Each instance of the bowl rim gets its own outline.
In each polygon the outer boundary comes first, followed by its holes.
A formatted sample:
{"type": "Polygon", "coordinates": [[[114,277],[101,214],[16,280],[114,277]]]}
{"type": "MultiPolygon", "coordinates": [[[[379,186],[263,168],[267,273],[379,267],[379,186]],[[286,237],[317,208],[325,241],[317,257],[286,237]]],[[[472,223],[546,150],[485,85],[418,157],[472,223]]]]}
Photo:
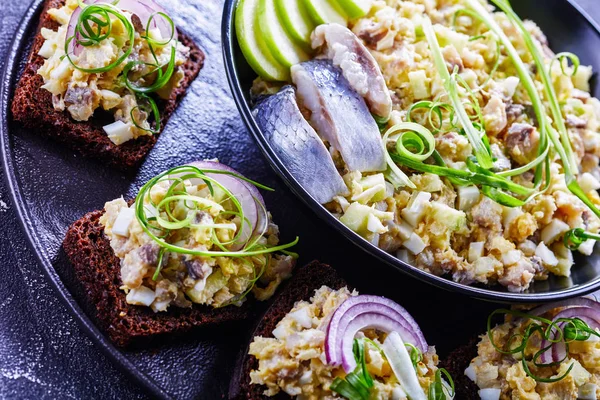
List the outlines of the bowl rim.
{"type": "MultiPolygon", "coordinates": [[[[225,0],[221,30],[223,59],[228,82],[236,105],[246,126],[265,157],[273,169],[293,193],[321,219],[355,245],[388,266],[397,270],[402,273],[418,280],[445,290],[469,296],[476,299],[500,303],[545,303],[587,295],[600,289],[600,274],[593,280],[584,284],[542,293],[516,293],[505,291],[497,291],[490,288],[465,285],[441,276],[437,276],[406,263],[376,246],[344,225],[311,196],[292,175],[278,156],[274,152],[255,120],[249,105],[246,101],[234,60],[234,56],[236,44],[234,19],[236,6],[239,0],[225,0]]],[[[573,0],[563,0],[577,11],[600,36],[600,24],[596,23],[586,11],[573,0]]]]}

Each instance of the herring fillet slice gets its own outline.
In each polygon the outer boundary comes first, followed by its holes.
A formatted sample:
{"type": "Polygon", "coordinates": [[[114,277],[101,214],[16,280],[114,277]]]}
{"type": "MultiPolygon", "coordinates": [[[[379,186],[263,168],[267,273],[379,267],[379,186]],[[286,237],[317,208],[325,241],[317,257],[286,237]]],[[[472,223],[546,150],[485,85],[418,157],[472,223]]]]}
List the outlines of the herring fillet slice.
{"type": "Polygon", "coordinates": [[[312,34],[312,48],[322,50],[322,55],[332,61],[334,65],[341,68],[344,76],[348,81],[354,90],[364,97],[372,113],[385,120],[389,119],[392,109],[392,100],[385,79],[375,58],[352,31],[346,27],[335,23],[319,25],[312,34]]]}
{"type": "Polygon", "coordinates": [[[386,170],[385,149],[379,129],[364,100],[351,86],[339,68],[335,67],[331,61],[322,59],[303,62],[292,67],[292,79],[297,88],[299,101],[311,112],[310,121],[324,141],[328,142],[334,149],[339,151],[350,171],[371,172],[386,170]]]}
{"type": "Polygon", "coordinates": [[[348,190],[342,178],[338,172],[326,147],[315,131],[304,118],[297,104],[295,89],[291,86],[286,86],[276,94],[267,98],[257,105],[253,112],[257,123],[278,156],[294,177],[320,204],[330,203],[336,195],[349,195],[348,190]]]}

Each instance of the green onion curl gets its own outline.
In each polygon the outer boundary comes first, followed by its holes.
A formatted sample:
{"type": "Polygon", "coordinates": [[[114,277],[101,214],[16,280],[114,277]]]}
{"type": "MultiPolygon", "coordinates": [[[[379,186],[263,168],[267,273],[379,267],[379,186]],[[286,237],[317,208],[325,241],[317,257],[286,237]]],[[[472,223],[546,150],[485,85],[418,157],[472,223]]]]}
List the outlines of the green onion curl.
{"type": "MultiPolygon", "coordinates": [[[[162,248],[170,252],[205,257],[231,257],[238,258],[264,255],[288,249],[298,243],[298,238],[291,243],[270,247],[259,245],[258,240],[250,241],[239,251],[229,251],[223,247],[237,242],[241,237],[242,229],[238,229],[234,238],[226,242],[221,242],[215,234],[211,236],[214,245],[223,251],[197,250],[175,245],[167,242],[166,239],[171,231],[193,227],[194,211],[202,211],[214,209],[227,215],[237,215],[243,224],[246,220],[241,203],[230,190],[206,174],[227,174],[254,184],[259,187],[265,187],[254,182],[235,174],[219,170],[202,170],[194,166],[184,166],[171,169],[160,174],[152,179],[141,188],[135,202],[136,217],[145,233],[162,248]],[[220,203],[229,202],[232,206],[234,211],[227,211],[218,203],[202,197],[188,194],[184,182],[190,179],[202,179],[210,188],[211,193],[217,188],[224,193],[224,199],[220,203]],[[151,195],[152,188],[165,181],[169,182],[169,186],[163,199],[158,204],[153,201],[151,195]],[[188,215],[182,219],[177,218],[173,212],[174,207],[182,202],[189,210],[188,215]],[[149,208],[145,206],[146,199],[154,208],[157,215],[149,218],[147,214],[149,208]],[[166,218],[161,215],[164,211],[166,218]]],[[[215,228],[209,228],[213,233],[215,228]]]]}
{"type": "Polygon", "coordinates": [[[548,383],[559,382],[569,375],[574,365],[570,365],[566,372],[558,377],[546,378],[533,374],[529,366],[530,362],[539,368],[546,368],[558,366],[567,359],[568,355],[569,344],[578,341],[587,341],[592,335],[600,337],[599,333],[592,329],[582,320],[578,318],[559,318],[553,321],[541,316],[536,316],[516,310],[498,309],[491,313],[487,321],[487,335],[492,345],[499,354],[516,356],[521,359],[522,366],[526,374],[537,382],[548,383]],[[508,338],[504,346],[499,346],[494,340],[492,321],[496,315],[508,315],[519,318],[526,318],[529,322],[522,333],[516,333],[508,338]],[[549,350],[555,345],[562,343],[566,346],[566,353],[562,360],[545,363],[539,361],[544,353],[549,350]],[[530,343],[540,343],[544,341],[551,343],[536,352],[531,358],[527,356],[526,351],[530,343]],[[564,324],[563,329],[559,326],[564,324]]]}
{"type": "Polygon", "coordinates": [[[132,24],[114,4],[94,4],[82,7],[82,11],[79,16],[74,35],[66,39],[65,44],[65,56],[74,68],[86,73],[102,73],[110,71],[123,63],[130,55],[133,52],[135,39],[135,30],[132,24]],[[112,22],[109,15],[113,15],[116,18],[124,25],[127,35],[128,44],[124,52],[112,63],[105,67],[93,68],[84,68],[79,66],[74,62],[69,53],[70,44],[75,40],[77,45],[88,47],[99,44],[102,41],[108,39],[112,32],[112,22]],[[90,23],[94,23],[98,29],[94,31],[90,23]],[[78,33],[84,40],[77,39],[78,33]],[[106,33],[102,33],[102,28],[106,28],[106,33]]]}

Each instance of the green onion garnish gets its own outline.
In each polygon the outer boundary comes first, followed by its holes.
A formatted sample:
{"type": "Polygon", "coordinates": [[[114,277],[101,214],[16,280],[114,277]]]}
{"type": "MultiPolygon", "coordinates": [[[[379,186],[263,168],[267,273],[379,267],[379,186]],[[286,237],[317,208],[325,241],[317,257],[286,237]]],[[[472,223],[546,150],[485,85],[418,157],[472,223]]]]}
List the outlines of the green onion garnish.
{"type": "Polygon", "coordinates": [[[587,341],[592,335],[600,338],[600,333],[590,328],[588,324],[579,318],[558,318],[553,321],[545,318],[514,310],[500,309],[491,313],[487,322],[487,334],[491,344],[500,353],[506,355],[517,355],[521,360],[523,368],[527,375],[538,382],[547,383],[553,383],[563,380],[573,369],[574,364],[571,364],[567,371],[562,375],[554,378],[545,378],[533,374],[530,368],[530,363],[539,368],[546,368],[560,365],[568,356],[569,344],[576,341],[587,341]],[[524,329],[523,333],[516,333],[511,336],[503,347],[498,346],[494,341],[492,322],[495,315],[509,315],[527,319],[531,322],[524,329]],[[545,363],[539,361],[543,354],[559,343],[563,343],[566,347],[566,352],[563,359],[545,363]],[[545,341],[550,345],[543,347],[532,356],[527,355],[526,351],[530,343],[539,343],[545,341]],[[559,327],[564,324],[564,328],[559,327]]]}
{"type": "Polygon", "coordinates": [[[418,366],[419,363],[422,362],[423,358],[423,354],[422,353],[417,347],[410,343],[405,343],[405,346],[408,348],[411,361],[415,370],[417,370],[418,366]]]}
{"type": "Polygon", "coordinates": [[[83,7],[76,26],[74,35],[65,41],[65,51],[66,57],[73,67],[85,73],[102,73],[107,72],[121,65],[130,55],[133,52],[135,39],[135,30],[132,24],[118,8],[111,4],[94,4],[83,7]],[[74,40],[76,45],[80,45],[84,47],[94,46],[111,37],[112,31],[112,24],[110,15],[114,16],[122,23],[126,30],[127,35],[125,42],[128,43],[124,52],[119,56],[117,60],[107,66],[98,68],[84,68],[79,66],[73,61],[69,52],[69,47],[74,40]],[[77,39],[78,34],[83,39],[77,39]],[[95,31],[92,25],[92,23],[96,27],[95,31]],[[102,33],[103,29],[107,32],[102,33]]]}
{"type": "Polygon", "coordinates": [[[137,99],[138,105],[132,109],[130,113],[131,119],[133,123],[136,128],[156,134],[160,133],[161,127],[161,117],[160,112],[156,103],[152,98],[142,93],[137,95],[137,99]],[[136,121],[135,115],[136,111],[145,113],[148,115],[151,113],[153,117],[155,126],[154,128],[145,128],[142,124],[143,122],[136,121]]]}
{"type": "MultiPolygon", "coordinates": [[[[82,10],[77,22],[74,35],[66,39],[65,48],[66,57],[74,68],[86,73],[103,73],[108,72],[122,65],[129,57],[133,51],[136,38],[135,27],[118,7],[119,0],[108,3],[87,5],[78,0],[78,5],[82,10]],[[72,45],[87,47],[95,46],[113,38],[113,22],[111,16],[119,20],[125,28],[126,36],[121,38],[115,38],[115,43],[122,43],[123,51],[116,61],[104,67],[96,68],[85,68],[77,65],[69,51],[72,45]]],[[[154,62],[131,61],[126,64],[121,74],[124,78],[125,85],[136,97],[138,104],[131,112],[131,118],[135,127],[141,130],[156,134],[160,132],[160,113],[155,101],[146,95],[155,92],[165,87],[172,78],[176,67],[177,44],[175,40],[176,28],[172,19],[163,12],[155,12],[148,19],[142,39],[146,41],[154,62]],[[169,38],[162,40],[158,40],[151,37],[150,30],[152,22],[158,17],[163,18],[171,26],[171,33],[169,38]],[[143,122],[136,120],[133,114],[137,111],[143,111],[148,115],[152,115],[155,122],[155,128],[147,128],[143,126],[143,122]],[[161,64],[156,54],[156,47],[164,47],[172,43],[169,60],[166,64],[161,64]],[[130,79],[131,74],[140,70],[144,73],[134,81],[130,79]],[[146,81],[152,82],[148,85],[144,85],[146,81]]]]}
{"type": "Polygon", "coordinates": [[[465,109],[464,105],[459,96],[458,90],[457,75],[456,70],[451,75],[449,72],[433,27],[429,18],[425,17],[423,20],[423,29],[431,50],[434,63],[438,72],[444,84],[447,93],[456,115],[470,142],[479,163],[482,167],[489,170],[493,167],[491,155],[481,139],[482,133],[475,128],[470,118],[465,109]]]}
{"type": "Polygon", "coordinates": [[[337,378],[334,380],[330,387],[332,391],[337,393],[349,400],[369,400],[370,396],[370,390],[374,385],[373,379],[367,370],[364,344],[364,340],[354,339],[353,348],[354,356],[358,365],[355,370],[347,375],[345,379],[337,378]]]}
{"type": "MultiPolygon", "coordinates": [[[[528,69],[523,62],[512,44],[501,28],[487,10],[476,0],[464,0],[485,25],[497,35],[512,61],[529,96],[535,111],[540,130],[540,157],[534,161],[538,162],[541,156],[545,152],[549,137],[555,151],[560,157],[565,175],[565,179],[568,189],[585,204],[596,216],[600,217],[600,211],[582,190],[576,179],[578,170],[560,107],[551,78],[543,57],[524,24],[506,0],[491,0],[497,7],[504,11],[509,19],[521,32],[528,50],[533,58],[544,86],[544,92],[549,103],[554,122],[559,130],[553,127],[548,116],[544,105],[528,69]]],[[[545,158],[545,168],[537,167],[535,177],[535,187],[539,187],[545,171],[546,180],[549,181],[549,167],[550,157],[545,158]]],[[[566,58],[573,62],[574,67],[578,67],[578,59],[565,53],[556,57],[562,65],[566,58]]]]}
{"type": "Polygon", "coordinates": [[[577,228],[570,231],[565,234],[564,239],[564,246],[571,250],[575,250],[579,249],[582,244],[588,240],[600,241],[600,234],[596,234],[588,232],[581,228],[577,228]]]}
{"type": "Polygon", "coordinates": [[[429,388],[428,395],[428,400],[445,400],[453,398],[456,394],[454,381],[448,371],[443,368],[439,368],[435,373],[435,377],[429,388]],[[447,379],[448,383],[445,382],[442,377],[442,373],[447,379]]]}
{"type": "MultiPolygon", "coordinates": [[[[259,242],[264,232],[248,240],[240,251],[229,251],[227,246],[237,243],[242,233],[242,228],[238,229],[235,236],[231,240],[221,241],[216,233],[216,229],[225,227],[217,222],[211,225],[194,222],[197,212],[212,210],[218,211],[215,221],[221,219],[226,222],[230,221],[231,216],[238,217],[242,224],[247,224],[248,220],[244,215],[244,211],[240,202],[231,191],[217,181],[205,174],[227,174],[255,185],[262,188],[266,187],[236,174],[221,170],[202,170],[194,166],[184,166],[168,170],[155,177],[142,187],[135,201],[136,217],[145,233],[161,247],[161,251],[205,257],[224,257],[245,258],[254,256],[267,255],[288,249],[298,243],[298,238],[291,243],[270,247],[259,242]],[[212,245],[217,247],[221,251],[191,249],[167,242],[170,235],[176,231],[191,228],[209,229],[212,245]],[[215,188],[222,194],[220,202],[188,193],[188,189],[184,183],[191,179],[200,179],[204,181],[211,194],[215,195],[215,188]],[[169,184],[163,199],[159,203],[154,202],[151,196],[151,191],[156,185],[165,182],[169,184]],[[184,207],[188,211],[185,217],[179,219],[175,212],[177,206],[184,207]],[[148,216],[148,202],[154,210],[152,217],[148,216]],[[225,210],[222,204],[229,204],[233,210],[225,210]]],[[[261,277],[259,273],[253,281],[261,277]]]]}

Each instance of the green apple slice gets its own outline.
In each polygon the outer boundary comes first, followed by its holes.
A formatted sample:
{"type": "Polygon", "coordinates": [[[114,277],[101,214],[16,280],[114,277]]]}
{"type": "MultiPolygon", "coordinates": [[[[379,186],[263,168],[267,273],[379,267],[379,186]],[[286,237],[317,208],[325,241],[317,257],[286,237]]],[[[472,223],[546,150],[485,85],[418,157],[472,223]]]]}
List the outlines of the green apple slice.
{"type": "Polygon", "coordinates": [[[337,0],[303,0],[310,15],[314,22],[318,25],[330,23],[337,23],[347,27],[347,16],[336,1],[337,0]]]}
{"type": "Polygon", "coordinates": [[[258,4],[258,26],[267,47],[264,51],[270,51],[273,57],[281,64],[287,67],[292,66],[309,59],[308,54],[298,45],[292,40],[283,27],[277,15],[274,0],[259,0],[258,4]]]}
{"type": "Polygon", "coordinates": [[[303,0],[275,0],[275,5],[281,22],[292,39],[306,50],[311,50],[311,35],[314,30],[315,26],[305,5],[303,0]]]}
{"type": "Polygon", "coordinates": [[[236,33],[240,47],[248,63],[255,72],[265,80],[274,81],[288,81],[290,77],[290,73],[289,69],[277,62],[269,52],[265,50],[267,47],[260,34],[260,30],[257,25],[258,21],[258,10],[259,0],[240,0],[236,9],[235,19],[236,33]]]}
{"type": "Polygon", "coordinates": [[[373,5],[373,0],[336,0],[341,7],[348,15],[350,19],[356,19],[365,16],[371,9],[373,5]]]}

